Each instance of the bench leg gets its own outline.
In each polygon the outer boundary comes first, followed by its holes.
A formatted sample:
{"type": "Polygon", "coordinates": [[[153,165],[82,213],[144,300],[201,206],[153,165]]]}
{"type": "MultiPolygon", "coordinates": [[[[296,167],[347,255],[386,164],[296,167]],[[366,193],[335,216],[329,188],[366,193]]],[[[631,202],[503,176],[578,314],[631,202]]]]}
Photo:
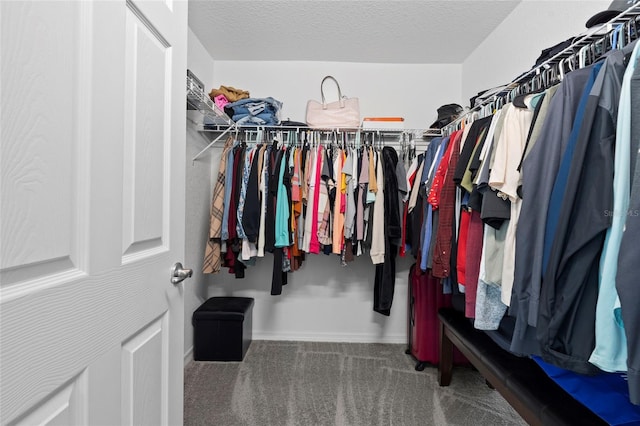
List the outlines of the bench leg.
{"type": "Polygon", "coordinates": [[[453,360],[453,344],[450,339],[446,336],[445,325],[440,321],[440,357],[438,369],[438,381],[440,386],[447,386],[450,384],[452,376],[453,360]]]}

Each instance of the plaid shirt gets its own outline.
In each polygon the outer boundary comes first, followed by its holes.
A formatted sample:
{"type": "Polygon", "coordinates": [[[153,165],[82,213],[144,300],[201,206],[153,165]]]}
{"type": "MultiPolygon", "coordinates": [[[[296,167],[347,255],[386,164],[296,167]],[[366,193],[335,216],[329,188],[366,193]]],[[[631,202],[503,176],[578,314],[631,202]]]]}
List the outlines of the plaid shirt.
{"type": "Polygon", "coordinates": [[[439,215],[439,220],[433,256],[433,268],[432,273],[434,277],[441,278],[445,278],[449,276],[451,268],[450,262],[454,221],[455,199],[455,195],[456,187],[453,181],[453,177],[458,161],[460,154],[460,145],[463,131],[457,131],[452,136],[453,139],[451,156],[445,177],[440,190],[439,215]]]}
{"type": "Polygon", "coordinates": [[[226,177],[226,169],[227,155],[233,144],[233,140],[230,136],[226,142],[222,154],[215,187],[213,193],[210,214],[210,223],[209,236],[205,250],[205,255],[203,265],[203,273],[215,273],[219,272],[221,265],[221,231],[224,208],[224,197],[226,177]]]}

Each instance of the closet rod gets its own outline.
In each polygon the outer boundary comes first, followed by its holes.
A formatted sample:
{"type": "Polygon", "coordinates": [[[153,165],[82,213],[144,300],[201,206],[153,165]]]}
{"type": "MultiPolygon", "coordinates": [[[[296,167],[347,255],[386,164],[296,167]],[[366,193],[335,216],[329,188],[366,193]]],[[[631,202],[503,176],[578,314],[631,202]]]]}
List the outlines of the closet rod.
{"type": "MultiPolygon", "coordinates": [[[[451,122],[443,128],[443,134],[450,134],[462,121],[467,119],[472,114],[477,113],[499,101],[503,102],[510,96],[523,93],[518,92],[525,86],[532,82],[534,78],[550,71],[555,72],[554,66],[563,67],[564,61],[571,58],[575,59],[583,48],[590,46],[594,47],[599,43],[607,40],[617,31],[620,25],[624,26],[634,23],[634,37],[638,39],[638,17],[640,17],[640,3],[630,7],[607,22],[591,28],[581,36],[579,36],[567,47],[539,65],[522,74],[500,89],[494,94],[469,110],[462,116],[451,122]]],[[[631,35],[629,30],[628,34],[621,31],[620,36],[631,35]]],[[[612,47],[609,43],[607,51],[612,47]]]]}
{"type": "MultiPolygon", "coordinates": [[[[439,129],[410,128],[352,128],[314,128],[303,126],[275,125],[268,125],[264,126],[260,125],[249,126],[243,125],[237,126],[239,131],[244,130],[256,131],[257,130],[267,130],[271,131],[286,130],[299,132],[304,131],[333,132],[343,133],[372,132],[377,132],[391,134],[397,134],[418,132],[422,132],[426,135],[431,136],[440,136],[441,134],[439,129]]],[[[210,131],[214,132],[221,131],[227,127],[226,125],[205,125],[201,131],[210,131]]]]}
{"type": "MultiPolygon", "coordinates": [[[[197,160],[208,150],[227,134],[232,131],[249,131],[253,132],[264,131],[278,132],[276,131],[319,132],[327,134],[336,133],[348,133],[352,134],[361,133],[376,133],[389,136],[401,136],[404,134],[420,134],[420,137],[428,137],[428,138],[441,136],[441,131],[436,129],[367,129],[357,128],[343,129],[339,128],[331,129],[326,129],[312,128],[297,126],[238,126],[236,122],[229,126],[214,125],[209,131],[222,131],[222,133],[218,136],[197,154],[192,159],[192,163],[197,160]]],[[[205,127],[204,131],[208,130],[205,127]]]]}

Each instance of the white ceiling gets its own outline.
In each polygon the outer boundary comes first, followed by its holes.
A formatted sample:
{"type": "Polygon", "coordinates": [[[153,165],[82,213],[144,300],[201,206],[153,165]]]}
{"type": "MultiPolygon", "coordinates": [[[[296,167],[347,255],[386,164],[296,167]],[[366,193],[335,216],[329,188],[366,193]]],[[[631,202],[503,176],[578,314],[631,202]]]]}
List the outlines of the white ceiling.
{"type": "Polygon", "coordinates": [[[522,0],[417,1],[383,0],[376,1],[298,0],[261,1],[189,0],[189,26],[215,60],[327,61],[381,63],[461,63],[522,0]]]}

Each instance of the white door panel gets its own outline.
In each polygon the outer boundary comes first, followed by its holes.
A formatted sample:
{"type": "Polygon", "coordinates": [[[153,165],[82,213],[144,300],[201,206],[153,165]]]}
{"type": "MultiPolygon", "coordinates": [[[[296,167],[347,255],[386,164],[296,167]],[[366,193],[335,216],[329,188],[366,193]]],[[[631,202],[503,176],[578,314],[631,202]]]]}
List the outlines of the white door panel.
{"type": "Polygon", "coordinates": [[[125,130],[123,232],[123,252],[125,259],[146,250],[152,254],[162,250],[163,236],[168,230],[164,225],[163,196],[166,190],[163,178],[166,173],[163,158],[169,154],[168,149],[171,143],[170,126],[164,126],[170,121],[171,107],[170,79],[171,75],[171,51],[167,41],[149,23],[142,20],[129,8],[126,17],[126,28],[125,91],[128,95],[125,102],[125,130]],[[155,182],[155,186],[149,186],[149,182],[155,182]]]}
{"type": "Polygon", "coordinates": [[[2,88],[2,133],[2,218],[0,228],[3,243],[0,249],[0,279],[3,295],[9,293],[13,284],[28,282],[34,284],[64,282],[70,274],[82,272],[86,266],[82,261],[83,242],[81,234],[87,218],[82,196],[78,191],[79,182],[87,176],[79,176],[87,170],[77,166],[84,149],[79,140],[79,124],[86,116],[86,112],[79,110],[79,101],[85,88],[77,84],[77,78],[87,59],[79,48],[79,36],[87,18],[80,4],[68,3],[10,3],[2,6],[2,88]],[[25,28],[38,28],[38,37],[31,35],[25,28]],[[40,38],[51,40],[45,50],[40,38]]]}
{"type": "Polygon", "coordinates": [[[60,388],[50,394],[46,399],[27,415],[22,418],[20,423],[30,425],[42,425],[40,424],[65,426],[86,424],[86,413],[87,405],[83,398],[87,393],[87,378],[85,373],[82,373],[61,386],[60,388]]]}
{"type": "Polygon", "coordinates": [[[167,395],[168,379],[166,364],[168,357],[168,313],[154,321],[123,344],[122,359],[122,400],[124,402],[121,425],[156,425],[167,424],[168,393],[167,395]]]}
{"type": "Polygon", "coordinates": [[[182,260],[184,249],[184,71],[186,67],[186,1],[32,2],[0,2],[1,83],[0,196],[0,424],[182,424],[183,309],[181,285],[171,285],[169,271],[174,262],[182,260]]]}

